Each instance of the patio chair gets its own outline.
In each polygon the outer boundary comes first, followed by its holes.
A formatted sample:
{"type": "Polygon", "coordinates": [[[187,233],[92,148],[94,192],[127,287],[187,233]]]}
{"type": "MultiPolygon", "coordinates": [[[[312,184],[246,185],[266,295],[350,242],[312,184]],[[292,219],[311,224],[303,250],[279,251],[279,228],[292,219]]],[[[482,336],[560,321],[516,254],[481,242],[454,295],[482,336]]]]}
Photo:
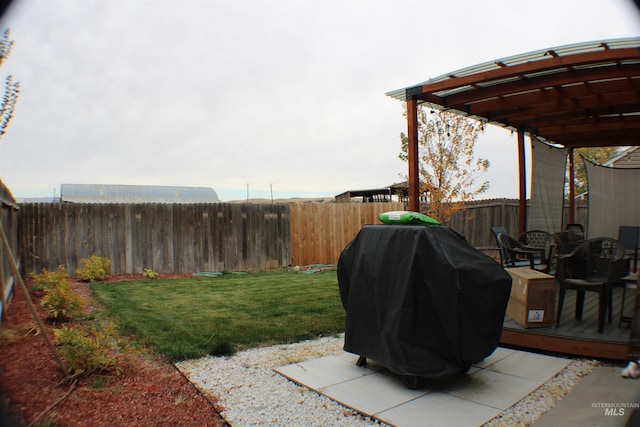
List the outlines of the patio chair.
{"type": "Polygon", "coordinates": [[[632,266],[633,272],[637,271],[638,248],[639,244],[640,234],[640,227],[632,226],[619,226],[618,237],[619,242],[622,244],[625,250],[625,256],[630,259],[632,266]]]}
{"type": "Polygon", "coordinates": [[[495,227],[491,227],[492,234],[494,235],[499,252],[501,265],[504,267],[525,266],[529,265],[529,261],[525,260],[515,261],[517,265],[513,265],[513,260],[509,260],[509,255],[506,254],[505,249],[499,237],[500,234],[509,235],[505,227],[500,226],[495,227]]]}
{"type": "Polygon", "coordinates": [[[504,267],[506,264],[506,256],[503,249],[502,244],[500,241],[499,236],[501,234],[508,234],[507,229],[501,226],[496,226],[498,227],[491,227],[491,231],[495,238],[499,253],[500,257],[501,265],[504,267]]]}
{"type": "Polygon", "coordinates": [[[541,230],[531,230],[523,233],[517,238],[518,242],[530,248],[542,249],[544,251],[540,253],[540,259],[538,259],[536,269],[548,273],[551,269],[554,252],[554,243],[553,236],[548,232],[541,230]]]}
{"type": "Polygon", "coordinates": [[[505,256],[505,267],[513,267],[528,266],[533,269],[540,264],[536,264],[536,259],[544,259],[544,249],[531,247],[521,244],[517,240],[506,234],[500,232],[498,238],[501,243],[505,256]]]}
{"type": "Polygon", "coordinates": [[[599,296],[597,333],[603,333],[605,317],[608,312],[608,322],[611,323],[612,307],[611,297],[613,284],[621,281],[622,276],[617,277],[624,268],[622,264],[626,262],[623,248],[617,240],[609,238],[596,238],[585,241],[568,254],[558,256],[558,271],[559,293],[558,306],[555,325],[559,327],[566,290],[571,289],[576,290],[575,319],[582,319],[585,291],[597,292],[599,296]]]}
{"type": "Polygon", "coordinates": [[[576,223],[570,223],[565,226],[565,231],[571,231],[575,233],[581,240],[584,239],[585,235],[584,231],[584,227],[582,224],[576,223]]]}
{"type": "MultiPolygon", "coordinates": [[[[630,226],[619,226],[618,239],[623,246],[625,251],[625,258],[629,260],[630,271],[637,274],[638,249],[640,237],[640,227],[630,226]]],[[[618,324],[619,328],[625,320],[624,311],[627,287],[633,288],[633,286],[628,279],[621,282],[622,290],[620,308],[620,315],[618,324]]]]}
{"type": "Polygon", "coordinates": [[[551,234],[554,240],[556,262],[557,262],[555,275],[561,281],[563,277],[580,278],[584,276],[584,259],[574,256],[569,259],[560,257],[569,255],[585,241],[581,239],[574,232],[570,231],[566,231],[551,234]]]}
{"type": "Polygon", "coordinates": [[[578,246],[584,241],[579,235],[572,231],[566,231],[562,232],[553,233],[552,236],[554,242],[554,246],[556,255],[566,255],[570,253],[578,246]]]}

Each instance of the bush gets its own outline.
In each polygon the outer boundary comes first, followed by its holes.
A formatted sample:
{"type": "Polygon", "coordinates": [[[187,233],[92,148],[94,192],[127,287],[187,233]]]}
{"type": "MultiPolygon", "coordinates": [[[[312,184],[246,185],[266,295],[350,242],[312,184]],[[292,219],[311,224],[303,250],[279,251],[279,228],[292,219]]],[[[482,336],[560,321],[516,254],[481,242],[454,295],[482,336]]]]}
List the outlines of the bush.
{"type": "Polygon", "coordinates": [[[57,284],[45,290],[45,294],[41,300],[41,305],[52,319],[69,318],[81,310],[85,305],[85,301],[81,296],[74,293],[68,281],[62,281],[57,284]]]}
{"type": "Polygon", "coordinates": [[[158,273],[150,269],[146,268],[143,271],[142,276],[151,279],[157,279],[159,275],[158,273]]]}
{"type": "Polygon", "coordinates": [[[120,363],[124,354],[121,350],[121,343],[115,330],[115,326],[111,321],[99,327],[92,325],[86,329],[71,328],[64,325],[54,331],[55,341],[61,354],[65,361],[70,374],[77,376],[87,376],[95,373],[111,371],[120,374],[120,363]]]}
{"type": "Polygon", "coordinates": [[[56,272],[50,272],[45,269],[39,274],[32,274],[33,282],[32,290],[40,291],[44,291],[45,294],[41,300],[41,305],[51,318],[55,319],[66,318],[70,317],[84,307],[85,303],[84,299],[72,291],[69,279],[64,266],[60,265],[56,272]]]}
{"type": "Polygon", "coordinates": [[[98,280],[105,280],[111,273],[111,261],[108,259],[94,254],[89,259],[81,259],[81,268],[75,271],[82,281],[91,282],[98,280]]]}
{"type": "Polygon", "coordinates": [[[65,283],[69,284],[68,274],[66,272],[66,267],[60,264],[56,272],[50,272],[45,269],[44,268],[40,274],[31,273],[31,275],[33,282],[31,289],[35,291],[45,291],[51,288],[56,286],[60,283],[65,283]]]}

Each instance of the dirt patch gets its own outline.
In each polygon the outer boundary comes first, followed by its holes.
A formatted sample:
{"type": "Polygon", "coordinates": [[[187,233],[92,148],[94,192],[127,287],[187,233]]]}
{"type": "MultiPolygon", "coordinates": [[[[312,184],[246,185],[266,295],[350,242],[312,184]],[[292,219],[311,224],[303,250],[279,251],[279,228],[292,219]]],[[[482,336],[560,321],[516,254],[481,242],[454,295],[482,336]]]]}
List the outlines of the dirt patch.
{"type": "MultiPolygon", "coordinates": [[[[64,377],[30,313],[26,300],[21,290],[16,286],[14,290],[15,297],[7,309],[7,317],[0,325],[0,391],[4,419],[10,419],[11,425],[26,425],[94,426],[228,426],[216,409],[217,402],[214,396],[204,396],[171,364],[160,357],[148,354],[134,354],[126,361],[122,374],[94,375],[73,383],[64,377]]],[[[90,299],[91,293],[87,283],[73,282],[72,286],[75,291],[90,299]]],[[[41,319],[47,318],[40,308],[40,295],[32,293],[32,299],[41,319]]],[[[52,329],[60,326],[44,319],[48,334],[52,337],[52,329]]],[[[125,280],[128,276],[114,276],[110,281],[125,280]]],[[[86,310],[96,310],[96,304],[91,301],[86,310]]],[[[133,275],[129,278],[139,279],[141,275],[133,275]]]]}

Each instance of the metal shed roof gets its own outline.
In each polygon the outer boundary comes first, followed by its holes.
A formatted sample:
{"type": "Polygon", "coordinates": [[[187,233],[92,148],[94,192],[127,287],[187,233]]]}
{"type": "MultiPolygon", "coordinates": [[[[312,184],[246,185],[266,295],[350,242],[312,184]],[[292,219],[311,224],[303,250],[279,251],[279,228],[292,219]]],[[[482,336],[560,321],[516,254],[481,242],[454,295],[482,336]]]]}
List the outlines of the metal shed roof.
{"type": "Polygon", "coordinates": [[[162,186],[127,185],[82,184],[61,184],[61,201],[77,203],[182,203],[186,204],[193,203],[216,203],[220,202],[216,193],[212,188],[200,187],[162,186]]]}
{"type": "Polygon", "coordinates": [[[452,110],[483,121],[535,134],[548,142],[570,147],[593,146],[619,146],[640,145],[640,37],[587,42],[544,49],[487,62],[451,72],[416,85],[388,92],[388,96],[404,101],[412,99],[438,110],[452,110]]]}

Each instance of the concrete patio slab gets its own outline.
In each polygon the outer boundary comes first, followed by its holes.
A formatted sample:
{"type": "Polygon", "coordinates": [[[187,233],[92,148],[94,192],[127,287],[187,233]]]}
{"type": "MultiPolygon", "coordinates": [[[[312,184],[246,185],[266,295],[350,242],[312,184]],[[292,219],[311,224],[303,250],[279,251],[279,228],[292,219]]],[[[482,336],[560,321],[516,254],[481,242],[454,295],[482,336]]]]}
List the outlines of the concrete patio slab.
{"type": "Polygon", "coordinates": [[[640,409],[640,379],[626,379],[621,377],[619,367],[597,367],[587,376],[565,397],[533,424],[534,427],[568,426],[591,427],[618,427],[627,426],[634,409],[640,409]]]}
{"type": "Polygon", "coordinates": [[[541,383],[554,375],[570,362],[566,359],[539,354],[520,351],[514,352],[507,357],[505,357],[485,369],[505,374],[535,380],[541,383]]]}
{"type": "Polygon", "coordinates": [[[539,382],[528,379],[500,373],[484,369],[474,374],[464,376],[458,380],[446,385],[438,390],[449,395],[497,409],[504,410],[511,406],[524,397],[539,386],[539,382]]]}
{"type": "Polygon", "coordinates": [[[393,426],[480,426],[517,402],[569,364],[571,360],[502,348],[497,348],[492,355],[471,368],[466,375],[446,380],[426,380],[419,390],[410,390],[405,387],[402,378],[373,361],[367,361],[367,367],[356,366],[357,356],[345,353],[281,367],[275,370],[292,381],[309,388],[361,413],[393,426]]]}
{"type": "Polygon", "coordinates": [[[404,386],[400,377],[393,375],[367,375],[367,376],[338,384],[324,388],[318,391],[323,394],[337,401],[345,406],[353,408],[357,408],[360,413],[371,416],[402,404],[422,396],[432,390],[412,390],[408,389],[404,386]]]}
{"type": "Polygon", "coordinates": [[[299,363],[284,366],[275,370],[279,373],[292,380],[313,390],[318,390],[331,385],[337,384],[367,375],[376,373],[377,372],[366,367],[359,367],[354,363],[349,363],[346,358],[331,356],[327,356],[321,358],[299,363]]]}
{"type": "Polygon", "coordinates": [[[480,426],[500,413],[499,409],[493,408],[439,392],[433,392],[418,399],[411,401],[379,414],[374,418],[393,426],[450,427],[471,427],[480,426]]]}

